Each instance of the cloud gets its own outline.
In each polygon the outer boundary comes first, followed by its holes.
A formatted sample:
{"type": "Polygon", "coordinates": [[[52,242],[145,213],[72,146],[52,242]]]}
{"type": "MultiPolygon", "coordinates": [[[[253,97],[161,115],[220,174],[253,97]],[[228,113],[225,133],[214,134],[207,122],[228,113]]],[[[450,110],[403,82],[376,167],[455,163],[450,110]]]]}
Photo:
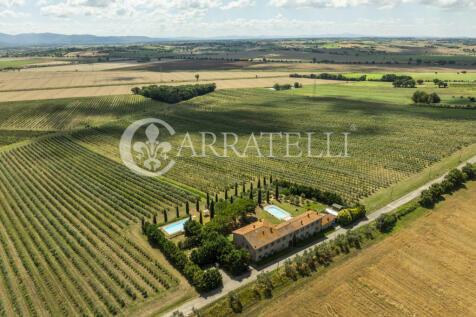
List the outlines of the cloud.
{"type": "Polygon", "coordinates": [[[185,9],[208,9],[218,7],[222,4],[221,0],[173,0],[169,1],[164,1],[166,7],[176,9],[182,10],[185,9]]]}
{"type": "Polygon", "coordinates": [[[0,12],[0,17],[5,18],[22,18],[30,16],[30,14],[22,12],[16,12],[8,9],[0,12]]]}
{"type": "Polygon", "coordinates": [[[22,6],[25,4],[25,0],[0,0],[0,8],[9,8],[17,6],[22,6]]]}
{"type": "Polygon", "coordinates": [[[252,7],[256,5],[256,3],[255,1],[245,0],[234,0],[236,1],[232,1],[225,5],[220,8],[223,10],[228,10],[237,8],[252,7]]]}
{"type": "Polygon", "coordinates": [[[269,5],[277,7],[294,8],[345,8],[365,5],[374,6],[381,8],[392,8],[398,5],[405,4],[416,4],[434,7],[442,9],[476,9],[476,0],[270,0],[269,5]]]}

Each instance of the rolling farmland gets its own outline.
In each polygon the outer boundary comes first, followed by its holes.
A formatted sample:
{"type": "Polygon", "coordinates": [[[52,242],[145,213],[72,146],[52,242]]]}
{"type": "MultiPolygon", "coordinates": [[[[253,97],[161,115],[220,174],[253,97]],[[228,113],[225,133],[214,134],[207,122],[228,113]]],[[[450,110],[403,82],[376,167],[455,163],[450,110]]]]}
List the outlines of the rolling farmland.
{"type": "MultiPolygon", "coordinates": [[[[162,81],[172,85],[195,82],[192,72],[156,73],[131,71],[117,72],[47,72],[36,70],[0,75],[0,100],[10,100],[0,104],[0,260],[0,295],[0,316],[113,315],[150,315],[195,295],[195,291],[180,273],[174,269],[159,251],[150,247],[141,235],[138,223],[157,214],[158,223],[165,221],[162,212],[166,209],[169,223],[175,219],[175,209],[178,205],[183,217],[185,201],[193,202],[199,197],[173,184],[212,194],[256,178],[268,175],[337,193],[348,203],[353,203],[418,173],[462,148],[476,143],[476,112],[471,110],[422,108],[409,105],[411,90],[390,88],[391,83],[371,82],[350,83],[318,80],[315,97],[312,79],[296,79],[283,72],[200,72],[200,84],[212,79],[221,90],[177,104],[167,104],[130,94],[130,88],[146,81],[162,81]],[[193,157],[187,149],[164,179],[144,178],[131,173],[122,163],[118,151],[119,139],[125,128],[133,121],[150,117],[159,118],[168,122],[178,132],[174,137],[162,136],[160,141],[169,141],[177,150],[188,130],[197,150],[201,152],[201,131],[216,132],[218,153],[222,153],[220,133],[227,130],[241,137],[235,147],[241,151],[246,147],[250,132],[315,132],[311,145],[314,155],[326,150],[325,132],[333,132],[330,152],[335,155],[344,150],[343,132],[350,132],[347,158],[327,158],[285,157],[285,138],[275,139],[274,157],[268,157],[267,138],[256,138],[263,151],[261,158],[252,149],[250,157],[193,157]],[[301,89],[278,92],[260,88],[295,81],[308,85],[301,89]]],[[[451,86],[440,95],[445,102],[456,96],[471,96],[473,87],[460,88],[451,86]]],[[[426,85],[424,89],[429,92],[437,89],[426,85]]]]}

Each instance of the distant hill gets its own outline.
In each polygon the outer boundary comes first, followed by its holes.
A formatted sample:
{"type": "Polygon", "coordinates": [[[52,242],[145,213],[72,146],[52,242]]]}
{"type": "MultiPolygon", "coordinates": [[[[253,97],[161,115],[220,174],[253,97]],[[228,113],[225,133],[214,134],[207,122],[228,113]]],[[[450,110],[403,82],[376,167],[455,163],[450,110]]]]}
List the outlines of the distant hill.
{"type": "Polygon", "coordinates": [[[0,33],[0,47],[13,47],[36,46],[52,46],[75,45],[97,45],[122,44],[153,42],[163,41],[167,39],[152,38],[144,36],[110,36],[80,35],[67,35],[52,33],[29,33],[14,35],[0,33]]]}

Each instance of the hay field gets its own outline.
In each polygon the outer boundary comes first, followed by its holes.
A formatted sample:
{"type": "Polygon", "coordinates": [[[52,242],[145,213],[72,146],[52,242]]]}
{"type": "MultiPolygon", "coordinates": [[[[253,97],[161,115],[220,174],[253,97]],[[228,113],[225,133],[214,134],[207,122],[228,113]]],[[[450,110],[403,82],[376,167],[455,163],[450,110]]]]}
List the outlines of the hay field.
{"type": "Polygon", "coordinates": [[[467,189],[462,189],[428,213],[394,235],[367,249],[324,274],[264,303],[263,306],[247,313],[248,316],[432,316],[476,316],[476,264],[476,235],[476,182],[467,183],[467,189]]]}
{"type": "MultiPolygon", "coordinates": [[[[60,88],[84,86],[127,85],[132,84],[184,81],[196,81],[194,72],[175,72],[171,73],[149,72],[39,72],[34,72],[23,71],[19,72],[0,72],[0,91],[4,92],[10,90],[26,90],[52,88],[60,88]]],[[[286,72],[207,72],[199,73],[201,80],[236,79],[263,77],[278,77],[282,76],[286,77],[290,74],[286,72]]]]}
{"type": "MultiPolygon", "coordinates": [[[[131,88],[137,86],[141,86],[141,84],[126,84],[124,85],[102,86],[91,87],[69,88],[34,90],[27,90],[0,92],[0,102],[30,100],[39,100],[65,98],[90,97],[112,95],[127,94],[131,94],[131,88]]],[[[272,87],[275,83],[284,84],[291,84],[296,81],[309,86],[315,82],[310,79],[300,78],[298,79],[286,77],[276,77],[274,78],[242,79],[232,79],[205,81],[201,81],[198,83],[211,83],[213,82],[217,84],[217,89],[241,88],[272,87]]],[[[173,85],[195,84],[197,81],[187,81],[183,82],[168,82],[162,84],[173,85]]],[[[321,80],[316,80],[317,85],[326,84],[335,84],[337,81],[321,80]]]]}
{"type": "Polygon", "coordinates": [[[34,68],[26,69],[26,71],[37,72],[43,72],[47,71],[52,72],[73,72],[77,71],[82,72],[87,71],[85,72],[96,71],[102,71],[120,68],[127,67],[132,67],[140,65],[146,65],[149,63],[140,63],[132,61],[113,61],[111,62],[91,63],[77,64],[73,64],[69,63],[65,65],[57,65],[49,67],[39,68],[34,68]]]}

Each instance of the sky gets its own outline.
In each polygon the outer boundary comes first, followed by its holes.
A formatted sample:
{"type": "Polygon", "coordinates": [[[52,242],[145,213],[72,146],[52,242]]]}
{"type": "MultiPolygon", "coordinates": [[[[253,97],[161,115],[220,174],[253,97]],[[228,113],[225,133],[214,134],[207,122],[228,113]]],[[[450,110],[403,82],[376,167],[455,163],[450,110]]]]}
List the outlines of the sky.
{"type": "Polygon", "coordinates": [[[243,37],[262,36],[277,37],[352,34],[371,36],[425,36],[448,37],[476,37],[476,24],[474,20],[476,12],[476,0],[0,0],[0,33],[12,34],[49,32],[67,34],[122,35],[139,35],[164,38],[179,37],[243,37]]]}

